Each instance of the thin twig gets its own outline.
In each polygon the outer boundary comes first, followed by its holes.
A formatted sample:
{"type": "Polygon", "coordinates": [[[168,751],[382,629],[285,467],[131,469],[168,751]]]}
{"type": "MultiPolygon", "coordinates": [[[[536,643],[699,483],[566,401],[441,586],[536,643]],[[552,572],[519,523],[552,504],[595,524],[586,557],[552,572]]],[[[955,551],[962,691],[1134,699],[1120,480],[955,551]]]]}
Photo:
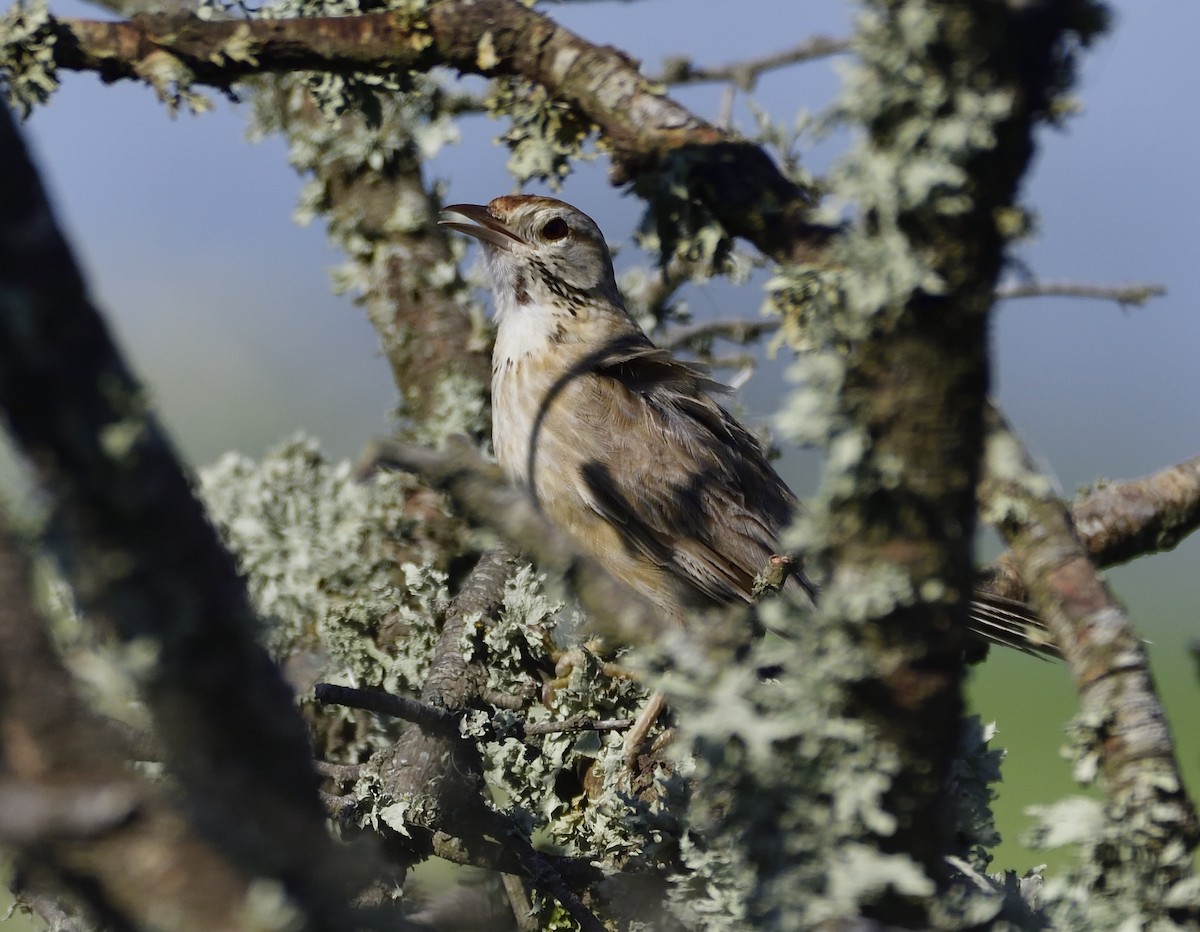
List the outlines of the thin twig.
{"type": "Polygon", "coordinates": [[[621,730],[631,727],[634,720],[629,718],[592,720],[580,718],[559,722],[550,722],[525,725],[522,729],[523,733],[528,736],[553,734],[558,733],[599,732],[621,730]]]}
{"type": "Polygon", "coordinates": [[[813,36],[788,49],[741,61],[718,66],[698,66],[689,58],[683,56],[664,59],[662,71],[649,79],[656,83],[679,86],[684,85],[728,81],[747,91],[752,90],[763,73],[793,65],[847,52],[851,46],[850,40],[823,36],[813,36]]]}
{"type": "Polygon", "coordinates": [[[1028,283],[1002,285],[996,289],[995,296],[997,300],[1043,297],[1072,297],[1112,301],[1124,306],[1142,306],[1152,298],[1164,296],[1168,291],[1162,284],[1144,283],[1112,286],[1065,282],[1030,282],[1028,283]]]}
{"type": "MultiPolygon", "coordinates": [[[[1002,285],[995,289],[994,296],[998,300],[1044,297],[1072,297],[1116,302],[1123,306],[1141,306],[1154,297],[1164,296],[1168,291],[1164,285],[1149,283],[1118,285],[1101,285],[1065,282],[1044,282],[1002,285]]],[[[727,319],[695,324],[670,331],[661,340],[663,347],[674,350],[702,346],[719,339],[741,344],[751,343],[778,330],[781,322],[776,319],[749,320],[727,319]]]]}
{"type": "MultiPolygon", "coordinates": [[[[445,736],[457,736],[460,716],[419,701],[378,690],[346,687],[320,682],[313,691],[316,701],[361,709],[395,717],[411,722],[429,733],[445,736]]],[[[559,733],[600,732],[625,729],[632,724],[632,719],[612,719],[592,720],[580,716],[565,721],[528,724],[520,722],[508,724],[493,721],[484,725],[484,738],[496,740],[559,733]]],[[[317,763],[318,772],[330,776],[346,776],[334,765],[317,763]]]]}
{"type": "Polygon", "coordinates": [[[458,734],[459,716],[416,700],[392,694],[382,690],[347,687],[328,683],[318,683],[314,688],[314,697],[318,702],[360,709],[398,718],[411,722],[429,733],[445,736],[458,734]]]}
{"type": "Polygon", "coordinates": [[[314,768],[319,775],[333,781],[339,785],[345,785],[355,782],[363,772],[363,764],[339,764],[317,760],[314,763],[314,768]]]}
{"type": "Polygon", "coordinates": [[[676,329],[668,333],[662,341],[663,347],[673,350],[692,348],[710,343],[714,340],[721,339],[741,344],[751,343],[763,336],[775,332],[780,326],[780,321],[776,319],[750,320],[729,319],[702,323],[676,329]]]}

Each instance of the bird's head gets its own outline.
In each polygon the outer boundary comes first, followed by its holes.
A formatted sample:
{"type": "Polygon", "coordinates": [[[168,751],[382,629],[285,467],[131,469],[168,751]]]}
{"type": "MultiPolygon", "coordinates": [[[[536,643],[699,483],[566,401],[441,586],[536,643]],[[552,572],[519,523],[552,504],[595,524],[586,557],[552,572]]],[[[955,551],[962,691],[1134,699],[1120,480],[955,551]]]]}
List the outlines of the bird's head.
{"type": "Polygon", "coordinates": [[[557,199],[527,195],[511,195],[495,198],[485,206],[465,204],[449,205],[443,212],[468,219],[468,224],[452,217],[440,220],[442,225],[474,237],[482,243],[499,315],[520,314],[523,307],[556,307],[568,312],[606,306],[623,311],[623,304],[616,284],[610,253],[598,225],[582,211],[557,199]]]}

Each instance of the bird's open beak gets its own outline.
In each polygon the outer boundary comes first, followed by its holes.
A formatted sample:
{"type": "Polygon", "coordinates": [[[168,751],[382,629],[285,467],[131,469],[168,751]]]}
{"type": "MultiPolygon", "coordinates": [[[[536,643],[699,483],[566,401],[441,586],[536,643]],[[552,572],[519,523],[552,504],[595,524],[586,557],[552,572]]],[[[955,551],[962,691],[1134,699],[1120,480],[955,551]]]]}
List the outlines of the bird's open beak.
{"type": "Polygon", "coordinates": [[[486,206],[465,204],[448,205],[443,211],[443,217],[439,221],[439,225],[464,233],[499,249],[509,250],[514,242],[524,244],[525,240],[492,215],[486,206]],[[456,214],[469,219],[474,223],[463,223],[456,220],[446,218],[445,214],[456,214]]]}

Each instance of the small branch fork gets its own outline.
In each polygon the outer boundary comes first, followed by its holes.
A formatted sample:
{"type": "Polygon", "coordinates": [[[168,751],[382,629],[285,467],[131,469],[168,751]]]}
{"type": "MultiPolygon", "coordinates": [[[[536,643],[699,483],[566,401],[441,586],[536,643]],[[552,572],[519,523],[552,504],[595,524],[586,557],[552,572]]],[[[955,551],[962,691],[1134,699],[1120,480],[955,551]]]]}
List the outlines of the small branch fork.
{"type": "MultiPolygon", "coordinates": [[[[1099,568],[1114,566],[1151,553],[1169,551],[1200,526],[1200,460],[1199,456],[1138,479],[1104,484],[1078,498],[1070,508],[1070,521],[1074,534],[1092,562],[1099,568]]],[[[994,594],[1019,601],[1028,601],[1029,593],[1019,568],[1019,557],[1008,551],[987,569],[983,587],[994,594]]],[[[988,509],[988,498],[996,493],[996,486],[990,480],[982,486],[983,508],[988,509]]]]}
{"type": "Polygon", "coordinates": [[[824,36],[813,36],[792,47],[781,51],[720,66],[698,66],[689,58],[680,56],[665,59],[660,73],[649,78],[652,82],[676,86],[729,81],[745,91],[752,90],[761,76],[769,71],[848,52],[851,46],[850,40],[824,36]]]}

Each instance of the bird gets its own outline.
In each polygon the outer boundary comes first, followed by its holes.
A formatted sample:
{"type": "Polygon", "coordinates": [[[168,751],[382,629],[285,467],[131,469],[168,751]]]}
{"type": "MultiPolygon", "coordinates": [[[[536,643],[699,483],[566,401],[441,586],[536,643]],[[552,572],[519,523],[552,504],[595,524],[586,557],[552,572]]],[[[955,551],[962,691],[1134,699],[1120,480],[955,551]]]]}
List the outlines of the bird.
{"type": "MultiPolygon", "coordinates": [[[[755,601],[755,581],[782,552],[781,537],[803,506],[774,468],[760,440],[716,400],[730,391],[700,368],[655,345],[627,311],[616,282],[610,251],[598,224],[578,208],[552,197],[516,194],[497,197],[485,205],[457,204],[445,207],[440,224],[480,241],[495,308],[496,335],[492,357],[492,441],[497,462],[510,481],[527,490],[543,513],[619,579],[643,595],[671,620],[684,625],[697,609],[755,601]]],[[[977,591],[970,610],[970,628],[985,639],[1037,653],[1054,653],[1026,605],[977,591]]],[[[816,602],[818,591],[796,559],[786,583],[799,597],[816,602]]]]}

